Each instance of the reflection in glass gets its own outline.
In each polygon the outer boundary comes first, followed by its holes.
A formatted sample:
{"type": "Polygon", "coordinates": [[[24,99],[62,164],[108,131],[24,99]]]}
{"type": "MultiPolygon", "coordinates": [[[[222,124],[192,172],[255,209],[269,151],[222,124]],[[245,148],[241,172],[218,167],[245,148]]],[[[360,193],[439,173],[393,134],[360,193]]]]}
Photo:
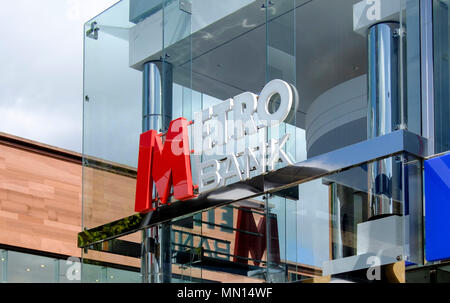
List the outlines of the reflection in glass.
{"type": "MultiPolygon", "coordinates": [[[[330,187],[331,211],[332,216],[331,223],[332,240],[331,245],[331,262],[326,263],[335,270],[352,257],[366,258],[371,255],[379,257],[385,257],[393,263],[399,255],[402,259],[404,254],[403,246],[405,241],[403,211],[404,206],[403,197],[402,157],[398,156],[373,162],[328,176],[323,179],[330,187]],[[387,174],[381,174],[375,175],[373,168],[388,167],[393,163],[397,164],[395,175],[387,174]]],[[[370,267],[366,264],[360,264],[354,259],[355,269],[370,267]]]]}
{"type": "Polygon", "coordinates": [[[266,240],[266,228],[264,212],[261,202],[257,200],[251,200],[240,203],[236,203],[200,213],[191,217],[174,221],[172,225],[172,246],[174,263],[172,269],[174,273],[180,275],[182,279],[194,282],[200,279],[204,281],[229,282],[256,282],[265,276],[266,240]]]}
{"type": "Polygon", "coordinates": [[[434,98],[435,106],[435,152],[438,153],[444,152],[450,149],[450,84],[450,71],[449,52],[450,48],[449,37],[449,24],[450,10],[449,12],[450,1],[446,0],[433,0],[434,48],[434,54],[435,100],[434,98]]]}

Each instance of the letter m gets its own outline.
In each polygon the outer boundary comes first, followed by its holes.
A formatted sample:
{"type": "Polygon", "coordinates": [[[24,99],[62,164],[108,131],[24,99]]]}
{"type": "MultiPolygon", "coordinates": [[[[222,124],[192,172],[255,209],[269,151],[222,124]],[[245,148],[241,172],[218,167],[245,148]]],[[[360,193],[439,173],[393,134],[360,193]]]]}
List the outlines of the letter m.
{"type": "MultiPolygon", "coordinates": [[[[259,221],[257,226],[251,208],[245,207],[240,207],[238,210],[234,252],[234,262],[248,264],[249,253],[256,266],[259,266],[267,247],[266,216],[264,215],[259,221]]],[[[269,261],[279,263],[280,261],[280,255],[278,234],[277,225],[277,219],[275,215],[271,213],[270,218],[270,248],[269,261]]]]}
{"type": "Polygon", "coordinates": [[[189,122],[184,118],[180,118],[171,122],[163,144],[161,137],[154,129],[141,134],[140,139],[135,202],[135,212],[145,213],[155,210],[153,206],[153,183],[155,183],[157,196],[158,196],[162,204],[167,204],[170,194],[171,187],[173,186],[173,195],[176,200],[185,200],[194,197],[193,188],[192,175],[190,161],[190,155],[188,135],[188,128],[189,122]]]}

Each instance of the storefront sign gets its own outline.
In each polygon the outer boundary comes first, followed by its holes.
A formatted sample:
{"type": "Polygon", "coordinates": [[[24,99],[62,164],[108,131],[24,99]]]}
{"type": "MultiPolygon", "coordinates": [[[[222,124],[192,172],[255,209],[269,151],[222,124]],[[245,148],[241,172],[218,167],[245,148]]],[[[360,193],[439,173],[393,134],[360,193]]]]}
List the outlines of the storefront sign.
{"type": "Polygon", "coordinates": [[[293,88],[287,83],[281,80],[273,80],[264,87],[259,97],[253,93],[247,92],[234,97],[217,105],[194,114],[193,136],[194,154],[203,156],[199,166],[198,178],[199,192],[211,191],[235,181],[250,179],[253,171],[258,175],[274,170],[276,163],[281,162],[292,165],[292,161],[283,148],[291,135],[287,133],[280,138],[268,139],[268,128],[276,129],[288,117],[295,102],[293,88]],[[272,99],[278,93],[279,101],[278,108],[272,112],[269,107],[272,99]]]}
{"type": "Polygon", "coordinates": [[[191,168],[188,135],[188,126],[189,122],[184,118],[180,118],[171,122],[163,145],[161,137],[154,129],[141,134],[140,141],[136,191],[135,206],[135,212],[147,212],[155,210],[153,194],[153,184],[155,182],[156,192],[161,204],[166,204],[169,198],[172,185],[173,187],[173,195],[176,200],[184,200],[194,197],[194,192],[191,168]]]}
{"type": "Polygon", "coordinates": [[[293,164],[292,160],[283,149],[290,135],[286,133],[280,138],[269,139],[269,129],[275,130],[290,114],[296,100],[293,88],[287,83],[281,80],[272,80],[263,89],[259,97],[253,93],[247,92],[234,97],[202,111],[194,114],[192,137],[194,150],[189,149],[188,127],[189,123],[186,119],[182,118],[172,121],[162,143],[162,135],[153,130],[141,134],[138,165],[135,210],[139,212],[148,212],[154,210],[153,183],[155,183],[157,197],[161,204],[167,204],[173,185],[173,197],[177,200],[187,200],[194,197],[194,185],[191,167],[191,152],[198,171],[197,179],[199,193],[214,190],[234,182],[241,181],[274,170],[277,163],[293,164]],[[276,106],[272,104],[275,95],[279,96],[276,106]]]}

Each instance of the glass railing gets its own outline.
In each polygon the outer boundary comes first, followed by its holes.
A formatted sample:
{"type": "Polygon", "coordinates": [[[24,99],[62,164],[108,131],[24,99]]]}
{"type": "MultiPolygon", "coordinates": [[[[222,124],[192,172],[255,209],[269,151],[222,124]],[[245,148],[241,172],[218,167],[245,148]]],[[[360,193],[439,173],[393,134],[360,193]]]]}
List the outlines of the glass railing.
{"type": "Polygon", "coordinates": [[[79,258],[71,257],[66,259],[62,259],[42,256],[9,250],[0,250],[0,281],[3,283],[101,283],[139,283],[141,279],[139,271],[127,270],[92,264],[82,263],[79,258]]]}

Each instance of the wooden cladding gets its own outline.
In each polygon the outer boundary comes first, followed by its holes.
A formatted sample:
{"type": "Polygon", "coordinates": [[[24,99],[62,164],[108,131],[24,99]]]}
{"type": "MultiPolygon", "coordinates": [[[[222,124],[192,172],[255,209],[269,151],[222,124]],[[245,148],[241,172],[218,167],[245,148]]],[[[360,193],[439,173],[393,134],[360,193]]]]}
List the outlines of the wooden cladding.
{"type": "Polygon", "coordinates": [[[66,160],[60,155],[56,157],[49,157],[49,153],[34,152],[29,145],[23,149],[13,145],[0,143],[0,149],[0,243],[14,246],[71,256],[80,256],[80,250],[77,246],[77,234],[81,229],[81,189],[82,176],[81,160],[78,164],[73,158],[66,160]]]}
{"type": "Polygon", "coordinates": [[[89,167],[84,167],[83,178],[84,176],[84,205],[83,222],[85,227],[89,229],[95,227],[135,214],[134,207],[136,179],[121,175],[89,167]]]}
{"type": "MultiPolygon", "coordinates": [[[[82,167],[82,158],[79,154],[6,134],[0,132],[0,244],[62,255],[81,257],[81,249],[77,247],[77,235],[82,229],[82,177],[84,173],[84,208],[83,219],[85,227],[93,227],[134,214],[135,179],[132,173],[132,168],[121,166],[118,174],[110,169],[103,169],[98,165],[94,167],[82,167]]],[[[138,267],[140,260],[106,253],[93,252],[82,256],[94,260],[138,267]]],[[[125,240],[138,242],[142,239],[140,232],[123,238],[125,240]]],[[[111,163],[103,162],[101,164],[111,168],[117,167],[111,163]]],[[[95,163],[100,163],[97,159],[95,163]]]]}

